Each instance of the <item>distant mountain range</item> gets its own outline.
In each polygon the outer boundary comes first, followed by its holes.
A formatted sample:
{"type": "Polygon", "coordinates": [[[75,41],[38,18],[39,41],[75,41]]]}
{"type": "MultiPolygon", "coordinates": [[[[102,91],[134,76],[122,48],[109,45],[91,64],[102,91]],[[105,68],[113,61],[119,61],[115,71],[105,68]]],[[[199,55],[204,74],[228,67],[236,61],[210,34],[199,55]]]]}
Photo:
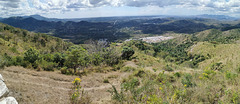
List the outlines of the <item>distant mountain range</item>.
{"type": "MultiPolygon", "coordinates": [[[[56,21],[54,22],[60,21],[64,22],[71,21],[77,22],[81,21],[98,22],[108,22],[112,21],[111,22],[115,21],[128,20],[140,19],[159,18],[181,18],[179,19],[188,18],[196,18],[211,19],[220,20],[220,21],[224,20],[228,20],[233,21],[233,20],[237,20],[240,18],[230,17],[232,16],[220,15],[213,15],[205,14],[201,15],[185,16],[177,16],[165,15],[161,15],[145,16],[124,16],[108,17],[102,17],[86,18],[78,18],[66,19],[50,18],[44,17],[40,15],[21,16],[18,17],[27,18],[31,17],[34,18],[38,20],[51,21],[56,21]]],[[[0,20],[4,19],[0,17],[0,20]]]]}
{"type": "Polygon", "coordinates": [[[192,17],[203,18],[210,19],[223,20],[237,20],[240,18],[230,17],[232,16],[220,15],[214,15],[205,14],[201,15],[194,16],[192,17]]]}
{"type": "Polygon", "coordinates": [[[55,36],[65,39],[69,39],[75,43],[82,43],[89,39],[107,39],[110,41],[125,39],[129,38],[133,35],[144,34],[154,34],[158,35],[169,32],[182,33],[193,33],[202,31],[208,29],[218,29],[227,30],[240,27],[240,25],[224,24],[219,21],[222,20],[235,20],[237,19],[232,17],[221,15],[205,15],[180,17],[176,16],[139,16],[117,17],[109,17],[91,18],[69,19],[46,18],[39,15],[30,15],[32,16],[13,17],[0,19],[0,22],[8,24],[13,26],[31,31],[37,32],[44,33],[55,36]]]}

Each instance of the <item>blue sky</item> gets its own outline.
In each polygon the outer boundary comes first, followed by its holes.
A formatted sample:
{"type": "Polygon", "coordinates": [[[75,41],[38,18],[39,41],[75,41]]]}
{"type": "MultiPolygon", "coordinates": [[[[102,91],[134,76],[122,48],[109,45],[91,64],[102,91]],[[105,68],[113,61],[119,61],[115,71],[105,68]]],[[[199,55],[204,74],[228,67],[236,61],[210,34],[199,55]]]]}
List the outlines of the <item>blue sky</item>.
{"type": "Polygon", "coordinates": [[[96,17],[119,16],[125,16],[148,15],[191,15],[208,14],[227,15],[231,16],[236,17],[240,16],[240,0],[0,0],[0,13],[1,17],[18,16],[28,15],[39,14],[46,17],[59,18],[75,18],[96,17]]]}

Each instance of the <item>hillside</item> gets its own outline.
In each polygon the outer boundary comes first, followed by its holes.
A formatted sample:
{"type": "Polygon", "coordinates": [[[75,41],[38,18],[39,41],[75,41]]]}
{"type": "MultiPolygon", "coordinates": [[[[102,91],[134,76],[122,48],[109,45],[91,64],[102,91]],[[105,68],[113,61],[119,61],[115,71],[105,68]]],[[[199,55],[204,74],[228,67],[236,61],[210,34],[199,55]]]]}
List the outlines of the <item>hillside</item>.
{"type": "Polygon", "coordinates": [[[29,32],[29,31],[17,28],[4,24],[0,23],[0,48],[1,48],[0,52],[2,56],[5,52],[6,53],[10,55],[20,55],[31,47],[34,47],[38,49],[42,53],[47,53],[60,52],[64,51],[68,49],[68,47],[72,45],[72,43],[64,42],[62,39],[50,36],[45,34],[29,32]]]}
{"type": "MultiPolygon", "coordinates": [[[[164,35],[173,37],[157,43],[148,43],[141,40],[133,40],[120,43],[109,43],[105,41],[87,41],[85,44],[75,45],[65,42],[61,39],[43,34],[39,34],[16,28],[1,23],[1,48],[7,50],[1,50],[0,66],[5,68],[0,72],[6,79],[6,83],[9,87],[11,96],[15,97],[19,102],[24,103],[40,102],[41,103],[54,102],[73,103],[93,103],[104,104],[108,103],[112,104],[119,103],[154,103],[152,104],[165,103],[229,103],[238,104],[240,101],[240,92],[239,88],[240,80],[240,68],[239,51],[240,29],[233,29],[226,31],[215,29],[210,29],[190,34],[176,33],[169,33],[164,35]],[[46,45],[45,42],[41,40],[46,40],[46,45]]],[[[180,20],[175,23],[180,23],[192,24],[180,20]]],[[[170,22],[164,20],[161,22],[170,22]]],[[[174,24],[173,21],[168,24],[174,24]]]]}

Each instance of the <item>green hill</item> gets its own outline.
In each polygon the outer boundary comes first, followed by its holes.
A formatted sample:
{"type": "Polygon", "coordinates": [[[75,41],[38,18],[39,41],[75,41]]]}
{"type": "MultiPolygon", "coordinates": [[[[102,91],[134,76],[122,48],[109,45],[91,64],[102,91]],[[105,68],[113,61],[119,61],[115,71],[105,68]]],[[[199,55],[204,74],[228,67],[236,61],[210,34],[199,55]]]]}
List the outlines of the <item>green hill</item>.
{"type": "Polygon", "coordinates": [[[17,28],[4,24],[0,23],[0,49],[1,47],[0,53],[2,54],[6,53],[10,55],[20,55],[31,47],[35,47],[36,49],[40,50],[41,53],[48,53],[61,52],[67,50],[69,46],[73,45],[73,44],[68,42],[64,42],[62,39],[51,36],[45,34],[29,32],[29,31],[17,28]]]}

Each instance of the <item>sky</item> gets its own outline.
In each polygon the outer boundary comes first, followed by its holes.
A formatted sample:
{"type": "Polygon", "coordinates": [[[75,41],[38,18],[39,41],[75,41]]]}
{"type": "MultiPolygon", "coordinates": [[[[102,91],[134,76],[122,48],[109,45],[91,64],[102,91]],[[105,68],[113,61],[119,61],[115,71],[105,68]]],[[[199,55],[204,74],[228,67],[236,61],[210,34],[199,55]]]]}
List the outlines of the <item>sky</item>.
{"type": "Polygon", "coordinates": [[[20,16],[24,16],[38,14],[46,17],[53,18],[75,18],[98,17],[121,16],[130,16],[151,15],[178,15],[182,16],[191,15],[210,14],[215,15],[226,15],[236,17],[240,16],[240,0],[0,0],[0,17],[20,16]]]}

